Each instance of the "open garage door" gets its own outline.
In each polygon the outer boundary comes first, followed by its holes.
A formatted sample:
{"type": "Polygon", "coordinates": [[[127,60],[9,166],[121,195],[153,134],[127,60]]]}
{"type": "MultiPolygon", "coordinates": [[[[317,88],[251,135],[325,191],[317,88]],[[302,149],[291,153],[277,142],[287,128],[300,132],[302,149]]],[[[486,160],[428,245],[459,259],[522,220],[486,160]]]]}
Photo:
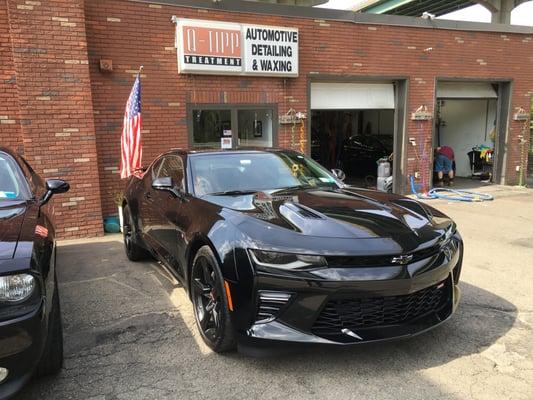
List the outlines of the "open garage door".
{"type": "Polygon", "coordinates": [[[313,158],[329,169],[340,168],[346,173],[346,181],[357,186],[376,187],[377,160],[390,156],[394,152],[395,116],[395,87],[393,83],[343,82],[311,82],[311,154],[313,158]]]}
{"type": "MultiPolygon", "coordinates": [[[[497,139],[498,91],[498,85],[487,82],[438,82],[437,89],[437,115],[435,135],[435,147],[446,146],[452,148],[455,156],[453,167],[453,174],[459,178],[478,178],[484,180],[490,180],[493,174],[494,154],[497,139]]],[[[441,185],[442,179],[435,171],[434,179],[441,185]]],[[[442,171],[446,182],[448,171],[442,171]]],[[[435,169],[441,168],[435,165],[435,169]]]]}
{"type": "Polygon", "coordinates": [[[437,89],[437,98],[448,99],[497,99],[498,95],[492,84],[488,82],[439,82],[437,89]]]}
{"type": "Polygon", "coordinates": [[[391,83],[311,83],[311,110],[342,110],[357,109],[361,110],[370,109],[395,109],[394,92],[394,85],[391,83]]]}

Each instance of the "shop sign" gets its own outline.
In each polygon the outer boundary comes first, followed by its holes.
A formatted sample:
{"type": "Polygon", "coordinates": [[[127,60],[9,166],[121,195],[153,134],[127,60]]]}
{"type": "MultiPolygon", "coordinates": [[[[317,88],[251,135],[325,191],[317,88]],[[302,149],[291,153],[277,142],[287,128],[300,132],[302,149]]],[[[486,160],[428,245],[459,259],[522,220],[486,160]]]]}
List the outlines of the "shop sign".
{"type": "Polygon", "coordinates": [[[242,30],[244,49],[245,68],[244,70],[245,74],[271,75],[290,76],[298,77],[298,29],[248,25],[243,25],[242,30]]]}
{"type": "Polygon", "coordinates": [[[179,73],[216,74],[249,75],[293,77],[298,77],[298,55],[299,33],[297,29],[281,27],[253,25],[247,25],[212,21],[183,19],[173,18],[176,25],[176,43],[178,58],[179,73]]]}

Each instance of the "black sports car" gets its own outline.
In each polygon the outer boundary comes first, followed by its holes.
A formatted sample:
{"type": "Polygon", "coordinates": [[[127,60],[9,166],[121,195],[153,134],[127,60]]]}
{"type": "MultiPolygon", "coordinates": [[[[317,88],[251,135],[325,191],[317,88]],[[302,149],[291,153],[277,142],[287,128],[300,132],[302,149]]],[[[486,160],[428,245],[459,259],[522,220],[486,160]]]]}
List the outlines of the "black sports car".
{"type": "Polygon", "coordinates": [[[411,336],[432,328],[451,316],[459,301],[458,283],[462,261],[463,243],[454,223],[439,211],[405,197],[345,186],[339,179],[312,160],[296,152],[279,150],[198,151],[173,150],[155,159],[142,178],[131,178],[125,192],[124,211],[124,236],[126,252],[130,260],[137,260],[151,253],[173,271],[188,291],[194,306],[197,324],[204,340],[215,351],[231,350],[238,341],[255,344],[262,340],[340,344],[352,344],[411,336]]]}
{"type": "Polygon", "coordinates": [[[61,368],[63,359],[63,348],[60,310],[55,268],[55,252],[54,228],[51,222],[51,209],[46,205],[53,194],[69,191],[68,184],[60,180],[49,180],[45,183],[32,169],[23,158],[4,148],[0,148],[0,399],[9,397],[19,390],[34,372],[40,376],[55,372],[61,368]]]}

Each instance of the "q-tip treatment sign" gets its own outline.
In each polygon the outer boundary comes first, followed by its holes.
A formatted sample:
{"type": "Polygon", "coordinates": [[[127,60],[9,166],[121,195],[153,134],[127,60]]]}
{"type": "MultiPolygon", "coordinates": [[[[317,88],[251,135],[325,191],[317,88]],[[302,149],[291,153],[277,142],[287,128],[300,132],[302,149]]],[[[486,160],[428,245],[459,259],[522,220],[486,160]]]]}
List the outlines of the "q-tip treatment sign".
{"type": "Polygon", "coordinates": [[[299,36],[298,29],[272,26],[248,25],[233,23],[204,20],[197,20],[173,18],[176,25],[176,43],[179,73],[196,74],[208,74],[215,75],[219,74],[294,77],[298,77],[298,58],[299,36]]]}

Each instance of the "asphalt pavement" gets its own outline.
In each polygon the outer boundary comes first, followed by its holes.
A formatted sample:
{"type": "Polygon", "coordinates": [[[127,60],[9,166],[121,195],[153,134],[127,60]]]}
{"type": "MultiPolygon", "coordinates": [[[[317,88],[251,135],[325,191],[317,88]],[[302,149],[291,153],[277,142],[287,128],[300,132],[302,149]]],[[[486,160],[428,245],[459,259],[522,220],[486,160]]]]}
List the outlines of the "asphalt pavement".
{"type": "Polygon", "coordinates": [[[91,399],[95,400],[136,399],[418,399],[533,399],[533,191],[494,186],[490,189],[496,196],[496,201],[483,203],[453,203],[437,200],[430,203],[455,219],[463,236],[466,248],[461,287],[463,296],[457,313],[441,327],[408,341],[352,347],[287,347],[256,355],[236,353],[221,355],[214,354],[202,343],[196,330],[191,306],[182,288],[163,268],[154,262],[131,263],[124,255],[120,236],[114,235],[101,238],[60,243],[58,255],[58,269],[65,338],[65,368],[56,376],[32,381],[16,399],[91,399]]]}

